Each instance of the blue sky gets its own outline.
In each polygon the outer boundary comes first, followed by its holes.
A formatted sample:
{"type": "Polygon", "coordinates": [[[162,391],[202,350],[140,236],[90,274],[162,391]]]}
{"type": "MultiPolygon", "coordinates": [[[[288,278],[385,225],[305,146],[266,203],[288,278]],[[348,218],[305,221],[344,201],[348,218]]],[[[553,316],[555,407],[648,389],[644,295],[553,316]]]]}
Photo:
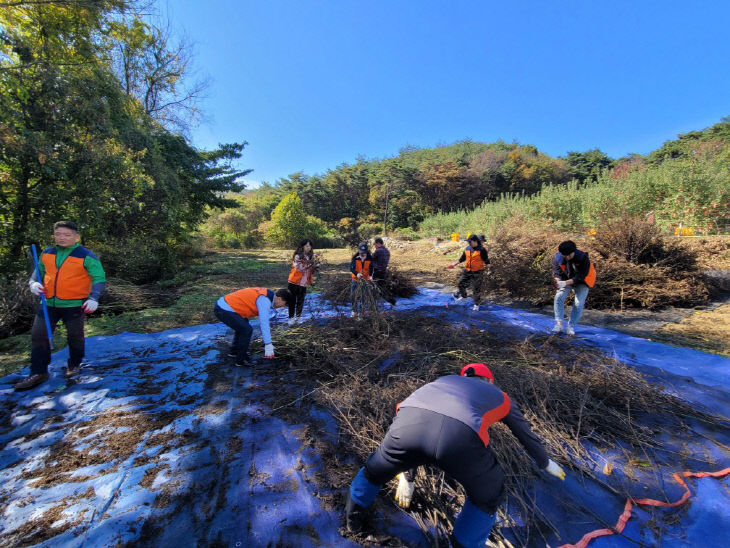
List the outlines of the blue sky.
{"type": "Polygon", "coordinates": [[[405,145],[429,147],[465,139],[488,142],[499,139],[533,144],[552,156],[598,147],[613,157],[651,151],[679,133],[706,127],[730,114],[730,42],[727,38],[730,3],[713,1],[458,1],[160,0],[174,28],[196,43],[196,68],[213,80],[203,107],[208,119],[191,133],[195,146],[208,149],[222,142],[249,141],[240,166],[255,169],[247,181],[273,181],[299,170],[312,175],[360,157],[373,158],[393,156],[405,145]]]}

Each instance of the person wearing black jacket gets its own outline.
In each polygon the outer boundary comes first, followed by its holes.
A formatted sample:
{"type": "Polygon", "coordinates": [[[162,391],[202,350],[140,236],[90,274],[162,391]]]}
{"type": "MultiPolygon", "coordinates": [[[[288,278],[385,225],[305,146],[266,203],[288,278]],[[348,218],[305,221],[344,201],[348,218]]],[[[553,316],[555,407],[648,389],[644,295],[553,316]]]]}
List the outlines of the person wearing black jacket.
{"type": "Polygon", "coordinates": [[[390,258],[390,253],[381,237],[377,237],[374,241],[376,250],[372,253],[373,261],[373,280],[376,284],[383,298],[392,305],[395,305],[396,300],[387,289],[386,284],[387,269],[390,258]]]}
{"type": "Polygon", "coordinates": [[[483,246],[479,236],[475,235],[470,235],[467,240],[468,245],[463,252],[458,261],[447,265],[447,268],[452,269],[458,264],[464,262],[465,268],[460,277],[458,284],[458,290],[453,295],[454,299],[458,302],[467,297],[467,288],[470,284],[472,288],[472,296],[474,303],[473,310],[478,311],[482,296],[482,288],[485,272],[488,272],[490,263],[487,251],[483,246]]]}
{"type": "Polygon", "coordinates": [[[373,502],[381,486],[400,473],[396,498],[402,507],[408,507],[414,490],[412,479],[402,473],[427,464],[436,465],[465,488],[467,499],[454,524],[452,545],[458,547],[484,547],[495,520],[495,514],[504,497],[504,474],[489,445],[489,427],[500,420],[507,426],[540,468],[564,481],[565,473],[559,465],[550,459],[541,441],[533,432],[516,404],[494,384],[494,376],[485,364],[468,364],[462,368],[461,375],[448,375],[422,386],[397,406],[397,414],[379,447],[371,454],[350,485],[346,506],[346,524],[349,531],[356,532],[362,529],[366,510],[373,502]]]}
{"type": "Polygon", "coordinates": [[[570,336],[575,335],[575,327],[580,319],[590,288],[594,285],[596,277],[595,269],[589,260],[588,253],[577,249],[576,245],[572,240],[562,242],[559,246],[553,262],[553,276],[557,291],[554,298],[554,314],[556,323],[552,330],[556,334],[562,332],[564,315],[564,304],[572,289],[575,293],[575,297],[569,320],[565,330],[566,334],[570,336]]]}

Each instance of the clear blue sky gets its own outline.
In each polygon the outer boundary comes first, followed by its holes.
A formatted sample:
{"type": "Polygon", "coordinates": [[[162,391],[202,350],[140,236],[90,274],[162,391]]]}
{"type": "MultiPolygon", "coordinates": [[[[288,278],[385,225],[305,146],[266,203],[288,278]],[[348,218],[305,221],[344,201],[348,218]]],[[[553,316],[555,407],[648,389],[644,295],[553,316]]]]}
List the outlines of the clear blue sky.
{"type": "Polygon", "coordinates": [[[649,152],[677,134],[711,125],[730,114],[730,3],[721,1],[647,1],[535,0],[529,1],[325,0],[160,0],[161,11],[167,12],[174,28],[196,42],[196,67],[213,79],[203,108],[209,119],[192,133],[194,145],[207,149],[221,142],[249,141],[241,166],[255,170],[247,180],[272,182],[297,170],[312,175],[357,159],[393,156],[405,145],[427,147],[468,139],[489,142],[499,139],[533,144],[552,156],[598,147],[612,157],[649,152]]]}

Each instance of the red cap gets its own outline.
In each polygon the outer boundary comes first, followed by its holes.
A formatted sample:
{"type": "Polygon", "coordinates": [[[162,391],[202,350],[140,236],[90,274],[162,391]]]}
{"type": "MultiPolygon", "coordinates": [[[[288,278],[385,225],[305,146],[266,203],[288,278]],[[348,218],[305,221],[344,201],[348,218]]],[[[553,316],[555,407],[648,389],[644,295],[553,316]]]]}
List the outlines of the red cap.
{"type": "Polygon", "coordinates": [[[491,371],[485,364],[481,363],[472,363],[464,366],[461,371],[461,376],[477,376],[484,377],[488,378],[491,383],[494,383],[494,377],[491,371]]]}

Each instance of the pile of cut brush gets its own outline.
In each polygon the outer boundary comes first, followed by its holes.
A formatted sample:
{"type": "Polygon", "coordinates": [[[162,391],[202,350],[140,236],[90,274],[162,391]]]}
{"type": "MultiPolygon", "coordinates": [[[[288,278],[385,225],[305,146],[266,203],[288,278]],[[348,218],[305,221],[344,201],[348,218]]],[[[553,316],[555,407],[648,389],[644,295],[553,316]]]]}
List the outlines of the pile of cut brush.
{"type": "Polygon", "coordinates": [[[617,219],[605,221],[597,228],[596,235],[578,238],[573,235],[548,230],[538,231],[516,219],[500,227],[488,238],[493,275],[486,280],[485,291],[528,300],[537,306],[551,303],[554,296],[552,266],[559,242],[570,239],[576,241],[578,248],[587,252],[597,271],[597,281],[588,298],[589,307],[616,309],[639,307],[654,309],[670,306],[694,306],[706,303],[710,294],[708,282],[697,263],[697,252],[663,235],[657,226],[640,217],[624,216],[617,219]]]}
{"type": "MultiPolygon", "coordinates": [[[[341,320],[322,325],[303,325],[291,330],[277,347],[277,357],[290,363],[287,368],[277,367],[282,389],[270,403],[276,414],[299,424],[304,414],[299,406],[308,403],[326,408],[337,419],[341,432],[336,446],[328,443],[314,422],[309,427],[309,438],[323,456],[328,486],[340,494],[322,501],[340,512],[344,506],[343,494],[357,470],[382,439],[395,414],[395,406],[417,388],[441,376],[457,373],[466,362],[485,362],[494,372],[498,386],[518,404],[555,461],[593,478],[607,462],[600,462],[584,448],[586,441],[600,452],[624,451],[621,462],[628,473],[632,462],[644,464],[650,455],[654,466],[661,466],[664,453],[655,453],[657,428],[689,433],[688,419],[702,420],[707,426],[727,428],[727,420],[706,414],[648,382],[633,370],[594,351],[585,351],[553,336],[525,341],[496,340],[489,334],[476,329],[464,330],[432,316],[412,315],[407,318],[388,316],[386,331],[380,318],[372,330],[368,321],[341,320]]],[[[490,444],[507,476],[508,504],[504,505],[500,522],[508,526],[518,520],[524,526],[512,529],[523,545],[544,542],[544,531],[557,528],[534,506],[533,488],[538,472],[515,438],[500,423],[492,427],[490,444]],[[513,516],[503,513],[508,506],[513,516]]],[[[410,511],[424,530],[450,531],[452,518],[466,499],[460,486],[435,469],[421,470],[416,480],[416,495],[410,511]]],[[[617,496],[626,496],[634,486],[601,476],[601,482],[613,481],[611,488],[617,496]]],[[[497,528],[491,537],[496,541],[508,543],[497,528]]],[[[391,545],[388,539],[376,538],[375,542],[391,545]]],[[[662,491],[658,473],[656,489],[662,491]]],[[[387,504],[383,496],[377,504],[387,504]]]]}
{"type": "MultiPolygon", "coordinates": [[[[385,280],[379,283],[363,280],[359,283],[363,285],[360,291],[367,302],[365,304],[389,297],[402,298],[408,298],[413,296],[419,291],[411,278],[394,267],[390,267],[387,271],[385,280]]],[[[322,277],[322,290],[324,297],[334,304],[342,304],[351,301],[351,285],[352,279],[350,275],[328,273],[322,277]]]]}

